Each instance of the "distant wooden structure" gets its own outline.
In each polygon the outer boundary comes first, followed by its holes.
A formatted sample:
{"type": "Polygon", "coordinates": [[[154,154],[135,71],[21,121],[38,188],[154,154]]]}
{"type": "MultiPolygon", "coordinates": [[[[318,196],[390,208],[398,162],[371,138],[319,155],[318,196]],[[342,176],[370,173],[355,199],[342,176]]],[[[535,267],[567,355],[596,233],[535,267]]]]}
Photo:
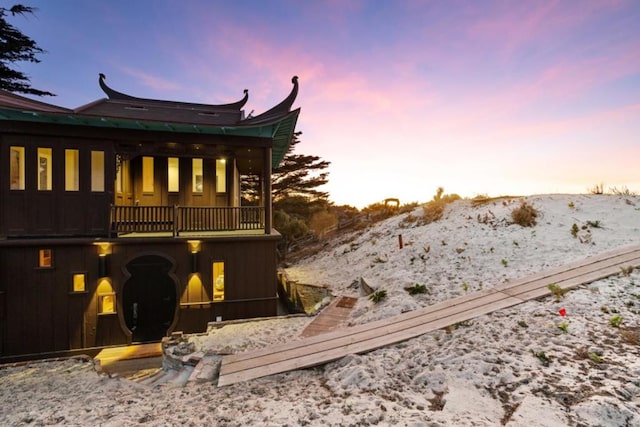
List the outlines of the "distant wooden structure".
{"type": "Polygon", "coordinates": [[[384,200],[384,204],[385,208],[395,208],[395,209],[399,208],[400,204],[400,202],[398,198],[388,198],[384,200]]]}
{"type": "Polygon", "coordinates": [[[281,236],[272,227],[271,171],[280,164],[292,140],[300,110],[291,108],[298,94],[298,77],[292,79],[293,88],[282,102],[261,114],[245,116],[243,108],[248,100],[248,91],[236,102],[216,105],[138,98],[111,89],[102,74],[97,81],[107,97],[72,110],[0,91],[0,359],[21,355],[40,355],[79,349],[155,341],[174,331],[203,332],[210,321],[277,315],[276,245],[281,236]],[[240,182],[243,175],[256,175],[262,184],[257,206],[242,206],[240,182]]]}
{"type": "Polygon", "coordinates": [[[640,246],[630,246],[574,262],[520,279],[516,281],[462,296],[397,316],[376,321],[250,352],[236,354],[223,357],[218,386],[223,386],[292,370],[309,367],[330,362],[351,354],[363,353],[410,339],[435,330],[534,299],[550,295],[549,284],[556,284],[565,290],[619,273],[622,267],[640,267],[640,246]]]}

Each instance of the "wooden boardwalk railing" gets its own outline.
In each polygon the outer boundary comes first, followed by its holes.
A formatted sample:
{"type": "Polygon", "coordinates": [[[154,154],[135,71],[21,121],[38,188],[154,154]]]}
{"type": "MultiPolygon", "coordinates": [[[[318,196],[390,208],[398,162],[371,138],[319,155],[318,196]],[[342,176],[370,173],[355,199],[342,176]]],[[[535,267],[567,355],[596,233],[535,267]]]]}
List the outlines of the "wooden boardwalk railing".
{"type": "Polygon", "coordinates": [[[217,386],[222,386],[293,370],[331,362],[347,355],[367,352],[416,337],[429,332],[537,298],[550,295],[549,284],[555,284],[564,289],[571,288],[619,273],[622,267],[640,267],[640,246],[629,246],[574,262],[485,290],[449,300],[397,316],[347,328],[340,330],[250,352],[234,354],[223,357],[217,386]]]}

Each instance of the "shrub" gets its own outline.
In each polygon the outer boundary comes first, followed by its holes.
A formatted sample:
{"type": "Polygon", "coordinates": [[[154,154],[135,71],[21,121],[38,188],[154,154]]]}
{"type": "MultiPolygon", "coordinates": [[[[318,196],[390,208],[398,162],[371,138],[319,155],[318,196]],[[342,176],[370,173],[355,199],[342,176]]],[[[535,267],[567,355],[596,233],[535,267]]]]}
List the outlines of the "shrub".
{"type": "Polygon", "coordinates": [[[442,218],[446,205],[462,198],[456,194],[444,194],[444,189],[440,186],[432,200],[423,205],[423,215],[419,222],[419,225],[425,225],[437,221],[442,218]]]}
{"type": "Polygon", "coordinates": [[[543,366],[548,367],[552,361],[551,357],[546,355],[544,351],[532,351],[534,356],[538,358],[543,365],[543,366]]]}
{"type": "Polygon", "coordinates": [[[320,235],[327,229],[338,224],[338,219],[335,215],[331,213],[326,210],[316,212],[309,221],[309,227],[316,235],[320,235]]]}
{"type": "Polygon", "coordinates": [[[556,297],[556,301],[559,301],[564,295],[566,293],[570,290],[566,288],[564,289],[562,288],[556,284],[549,284],[547,287],[551,293],[553,295],[556,297]]]}
{"type": "Polygon", "coordinates": [[[631,266],[624,267],[620,267],[621,271],[621,272],[623,275],[624,276],[630,276],[634,269],[634,266],[630,265],[631,266]]]}
{"type": "Polygon", "coordinates": [[[572,226],[570,231],[572,236],[575,238],[577,238],[577,234],[579,230],[578,225],[574,223],[572,226]]]}
{"type": "Polygon", "coordinates": [[[616,315],[612,317],[611,317],[609,321],[610,325],[617,328],[621,325],[623,321],[623,317],[620,315],[616,315]]]}
{"type": "Polygon", "coordinates": [[[599,183],[601,184],[595,184],[592,188],[588,189],[589,193],[595,195],[600,195],[604,194],[604,183],[599,183]]]}
{"type": "Polygon", "coordinates": [[[568,331],[568,326],[567,322],[562,322],[556,326],[565,333],[569,332],[568,331]]]}
{"type": "Polygon", "coordinates": [[[640,344],[640,327],[636,327],[634,328],[630,328],[620,329],[620,333],[624,341],[629,344],[636,346],[640,344]]]}
{"type": "Polygon", "coordinates": [[[427,292],[426,286],[424,284],[420,284],[416,283],[415,285],[408,287],[403,288],[411,295],[422,294],[423,294],[427,292]]]}
{"type": "Polygon", "coordinates": [[[529,204],[525,201],[522,201],[519,206],[513,209],[511,213],[513,223],[517,224],[523,227],[532,227],[536,225],[536,219],[539,213],[533,206],[529,204]]]}
{"type": "Polygon", "coordinates": [[[376,304],[377,304],[387,297],[387,291],[384,289],[379,289],[368,296],[369,300],[370,300],[376,304]]]}

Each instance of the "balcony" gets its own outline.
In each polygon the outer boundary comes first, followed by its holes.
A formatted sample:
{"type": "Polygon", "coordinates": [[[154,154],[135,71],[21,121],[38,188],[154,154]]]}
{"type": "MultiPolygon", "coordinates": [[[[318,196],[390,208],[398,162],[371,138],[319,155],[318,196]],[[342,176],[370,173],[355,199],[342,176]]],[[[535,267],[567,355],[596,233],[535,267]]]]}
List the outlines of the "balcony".
{"type": "Polygon", "coordinates": [[[111,205],[110,236],[133,236],[144,235],[184,237],[230,232],[234,232],[242,234],[257,234],[265,230],[265,211],[263,207],[192,207],[170,206],[131,206],[111,205]]]}

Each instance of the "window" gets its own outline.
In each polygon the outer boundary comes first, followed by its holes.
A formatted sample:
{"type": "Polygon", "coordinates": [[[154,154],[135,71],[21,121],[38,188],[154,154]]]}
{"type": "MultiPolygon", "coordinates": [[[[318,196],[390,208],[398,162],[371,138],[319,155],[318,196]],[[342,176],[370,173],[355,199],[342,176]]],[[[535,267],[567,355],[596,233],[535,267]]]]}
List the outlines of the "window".
{"type": "Polygon", "coordinates": [[[168,192],[179,192],[180,188],[179,187],[179,159],[171,157],[168,160],[168,192]]]}
{"type": "Polygon", "coordinates": [[[193,158],[192,161],[192,193],[203,193],[203,159],[199,158],[193,158]]]}
{"type": "Polygon", "coordinates": [[[226,186],[226,159],[216,159],[216,192],[223,193],[227,191],[226,186]]]}
{"type": "Polygon", "coordinates": [[[105,179],[104,156],[104,151],[91,151],[91,192],[104,192],[105,186],[105,179]]]}
{"type": "Polygon", "coordinates": [[[98,314],[101,315],[116,314],[116,293],[114,292],[112,284],[109,279],[104,278],[99,280],[96,291],[98,300],[97,301],[98,314]]]}
{"type": "Polygon", "coordinates": [[[214,301],[224,300],[225,283],[224,276],[224,262],[220,261],[215,261],[212,263],[213,279],[213,289],[214,301]]]}
{"type": "Polygon", "coordinates": [[[52,148],[37,148],[38,174],[38,187],[37,187],[39,191],[52,191],[52,148]]]}
{"type": "Polygon", "coordinates": [[[75,149],[65,149],[65,191],[79,191],[79,150],[75,149]]]}
{"type": "Polygon", "coordinates": [[[85,274],[83,273],[74,273],[72,276],[72,290],[74,293],[81,292],[85,292],[86,290],[86,285],[85,274]]]}
{"type": "Polygon", "coordinates": [[[24,171],[25,167],[25,148],[17,146],[10,146],[10,190],[25,190],[25,175],[24,171]]]}
{"type": "Polygon", "coordinates": [[[120,158],[117,169],[116,176],[116,181],[115,185],[117,193],[124,193],[125,191],[129,191],[129,184],[128,180],[129,172],[129,160],[127,160],[120,158]]]}
{"type": "Polygon", "coordinates": [[[40,249],[39,252],[39,257],[38,266],[41,268],[50,268],[53,266],[52,259],[52,250],[50,249],[40,249]]]}
{"type": "Polygon", "coordinates": [[[143,160],[142,168],[143,180],[142,187],[143,185],[142,191],[145,193],[154,193],[154,161],[153,157],[148,157],[144,156],[142,160],[143,160]]]}
{"type": "Polygon", "coordinates": [[[106,294],[102,294],[98,296],[98,300],[99,304],[98,310],[99,314],[112,314],[116,313],[115,293],[110,293],[106,294]]]}

